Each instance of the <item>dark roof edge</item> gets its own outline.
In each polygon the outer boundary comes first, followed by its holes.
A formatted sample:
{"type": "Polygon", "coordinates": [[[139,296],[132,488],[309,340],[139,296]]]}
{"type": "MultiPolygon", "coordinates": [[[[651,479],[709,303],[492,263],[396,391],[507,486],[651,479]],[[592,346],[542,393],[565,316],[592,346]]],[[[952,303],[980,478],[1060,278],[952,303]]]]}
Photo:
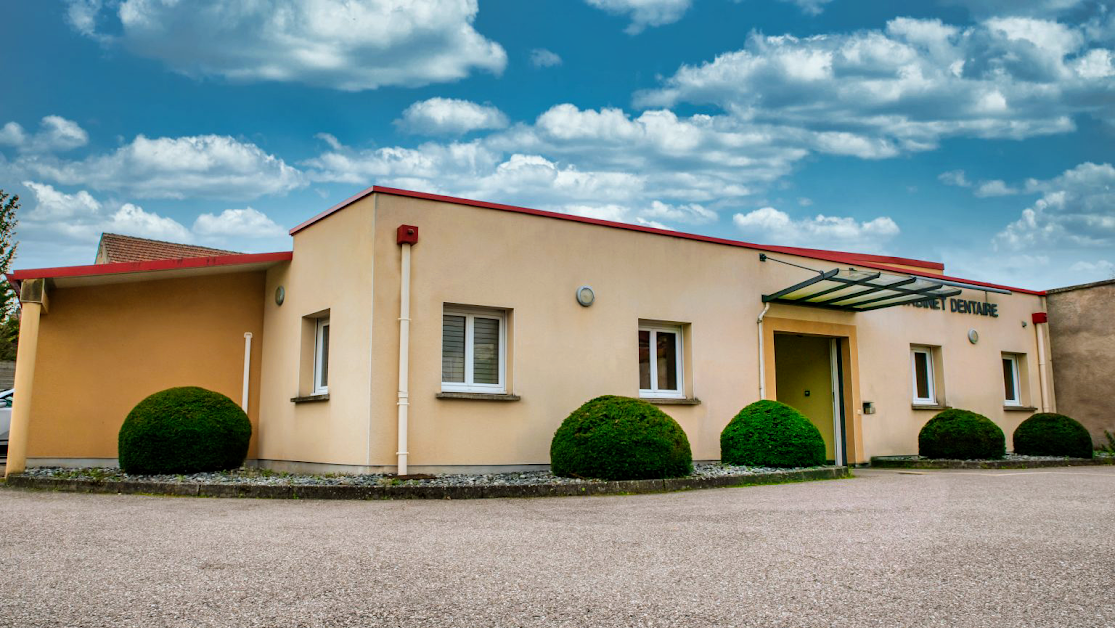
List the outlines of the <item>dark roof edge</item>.
{"type": "Polygon", "coordinates": [[[1062,287],[1058,288],[1048,289],[1045,294],[1055,294],[1110,285],[1115,285],[1115,278],[1110,279],[1087,283],[1062,287]]]}

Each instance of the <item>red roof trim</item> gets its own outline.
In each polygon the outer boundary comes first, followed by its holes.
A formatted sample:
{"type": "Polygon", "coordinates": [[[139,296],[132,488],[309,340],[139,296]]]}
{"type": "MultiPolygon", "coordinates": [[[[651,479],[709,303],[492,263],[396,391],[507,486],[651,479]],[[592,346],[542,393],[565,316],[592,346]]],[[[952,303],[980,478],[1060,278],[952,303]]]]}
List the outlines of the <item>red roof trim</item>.
{"type": "Polygon", "coordinates": [[[822,260],[880,270],[906,272],[914,275],[962,282],[980,286],[1006,289],[1026,294],[1045,295],[1045,291],[1037,291],[952,277],[929,272],[910,269],[897,269],[886,264],[895,264],[940,271],[944,269],[944,264],[906,258],[773,245],[763,245],[733,240],[674,231],[515,206],[380,186],[372,186],[291,229],[292,235],[353,203],[374,193],[378,193],[492,209],[551,218],[698,241],[822,260]]]}
{"type": "Polygon", "coordinates": [[[158,260],[138,262],[123,262],[76,266],[18,270],[10,272],[5,276],[9,282],[15,283],[28,279],[92,276],[211,267],[254,264],[272,262],[291,261],[294,253],[288,251],[256,254],[245,254],[158,260]]]}
{"type": "Polygon", "coordinates": [[[292,228],[288,233],[292,236],[303,229],[352,204],[375,192],[385,190],[377,186],[372,186],[320,213],[292,228]]]}

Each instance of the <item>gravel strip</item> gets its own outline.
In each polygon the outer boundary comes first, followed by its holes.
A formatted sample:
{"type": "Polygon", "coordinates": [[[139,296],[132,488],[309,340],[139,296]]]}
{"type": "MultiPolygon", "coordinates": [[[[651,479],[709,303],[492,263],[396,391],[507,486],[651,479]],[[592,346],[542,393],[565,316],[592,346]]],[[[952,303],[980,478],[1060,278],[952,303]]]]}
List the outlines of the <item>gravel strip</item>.
{"type": "MultiPolygon", "coordinates": [[[[1064,456],[1036,456],[1017,454],[1012,452],[1006,454],[1004,458],[1000,459],[990,459],[968,460],[963,462],[1016,462],[1039,461],[1052,461],[1085,460],[1082,458],[1072,458],[1064,456]]],[[[873,457],[873,459],[900,461],[904,460],[913,461],[959,461],[959,459],[931,458],[922,457],[918,455],[895,455],[891,456],[881,456],[873,457]]],[[[1106,452],[1096,451],[1095,458],[1115,457],[1115,454],[1111,454],[1106,452]]]]}
{"type": "MultiPolygon", "coordinates": [[[[598,484],[601,480],[560,477],[548,471],[538,471],[485,474],[442,474],[426,479],[399,479],[391,475],[381,474],[295,474],[256,468],[242,468],[231,471],[168,475],[149,475],[127,474],[118,468],[96,467],[74,469],[70,468],[42,467],[28,469],[25,473],[29,477],[77,480],[95,480],[109,482],[139,482],[185,484],[219,484],[265,486],[416,486],[439,487],[478,486],[530,486],[598,484]]],[[[736,466],[717,463],[696,463],[691,479],[758,475],[784,471],[801,471],[809,468],[779,468],[736,466]]]]}

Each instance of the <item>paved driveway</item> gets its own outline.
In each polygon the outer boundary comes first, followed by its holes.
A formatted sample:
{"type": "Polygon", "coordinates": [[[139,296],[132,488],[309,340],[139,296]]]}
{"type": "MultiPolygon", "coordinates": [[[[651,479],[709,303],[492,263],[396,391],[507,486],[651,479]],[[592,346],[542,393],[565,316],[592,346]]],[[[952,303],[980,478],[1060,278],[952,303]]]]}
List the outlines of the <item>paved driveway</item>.
{"type": "Polygon", "coordinates": [[[333,502],[241,500],[60,494],[0,490],[0,626],[890,626],[1115,626],[1115,467],[1032,471],[930,472],[862,471],[852,480],[642,496],[434,502],[333,502]]]}

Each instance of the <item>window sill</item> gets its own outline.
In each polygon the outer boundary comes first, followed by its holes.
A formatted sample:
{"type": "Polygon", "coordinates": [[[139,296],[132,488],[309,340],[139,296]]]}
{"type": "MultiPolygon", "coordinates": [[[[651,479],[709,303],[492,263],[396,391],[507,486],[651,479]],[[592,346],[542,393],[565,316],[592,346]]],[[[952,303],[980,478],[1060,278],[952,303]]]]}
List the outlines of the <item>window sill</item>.
{"type": "Polygon", "coordinates": [[[913,410],[944,410],[951,409],[951,406],[936,404],[913,404],[912,406],[913,410]]]}
{"type": "Polygon", "coordinates": [[[512,402],[518,401],[522,398],[517,395],[502,393],[479,393],[457,392],[440,392],[436,394],[436,399],[470,400],[512,402]]]}
{"type": "Polygon", "coordinates": [[[329,393],[324,394],[308,395],[305,396],[293,397],[290,401],[297,404],[301,403],[324,402],[329,400],[329,393]]]}
{"type": "Polygon", "coordinates": [[[701,403],[700,399],[694,398],[643,398],[641,399],[654,405],[700,405],[701,403]]]}
{"type": "Polygon", "coordinates": [[[1005,405],[1004,407],[1004,411],[1013,412],[1033,412],[1038,411],[1036,407],[1023,406],[1005,405]]]}

